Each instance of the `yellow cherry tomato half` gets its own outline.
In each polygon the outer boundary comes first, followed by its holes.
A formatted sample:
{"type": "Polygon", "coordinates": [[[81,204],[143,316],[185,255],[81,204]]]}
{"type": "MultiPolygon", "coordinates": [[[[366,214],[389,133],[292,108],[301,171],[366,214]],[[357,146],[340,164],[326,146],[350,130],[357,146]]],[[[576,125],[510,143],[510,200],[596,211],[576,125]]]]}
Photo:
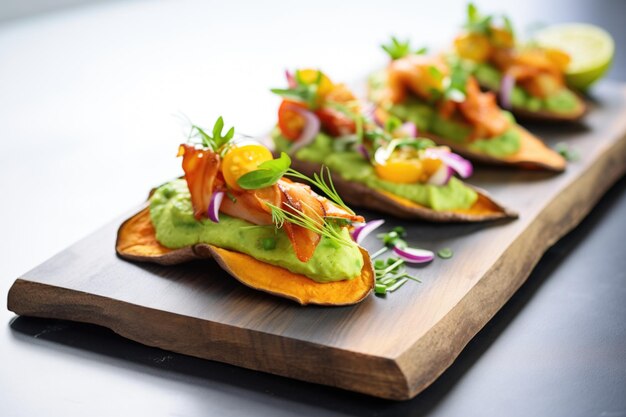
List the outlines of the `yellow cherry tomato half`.
{"type": "Polygon", "coordinates": [[[239,178],[249,172],[256,170],[260,164],[273,159],[271,152],[265,147],[259,144],[241,144],[243,145],[233,147],[227,152],[222,161],[222,172],[227,185],[231,188],[237,190],[242,190],[236,182],[239,178]]]}
{"type": "Polygon", "coordinates": [[[395,183],[414,183],[419,181],[422,175],[421,163],[416,160],[394,159],[388,159],[384,165],[379,164],[375,164],[374,168],[376,173],[381,179],[395,183]]]}
{"type": "Polygon", "coordinates": [[[320,81],[318,89],[318,96],[323,97],[327,94],[334,88],[334,84],[332,82],[325,74],[318,70],[314,69],[303,69],[297,71],[297,75],[301,81],[305,84],[311,84],[315,83],[320,76],[320,81]]]}
{"type": "Polygon", "coordinates": [[[457,53],[460,57],[478,62],[483,62],[488,58],[491,52],[491,46],[488,38],[484,35],[476,33],[464,33],[456,38],[454,41],[454,45],[457,53]]]}
{"type": "Polygon", "coordinates": [[[514,45],[514,39],[512,33],[504,29],[493,27],[491,27],[491,33],[490,35],[491,41],[495,47],[500,48],[512,48],[514,45]]]}

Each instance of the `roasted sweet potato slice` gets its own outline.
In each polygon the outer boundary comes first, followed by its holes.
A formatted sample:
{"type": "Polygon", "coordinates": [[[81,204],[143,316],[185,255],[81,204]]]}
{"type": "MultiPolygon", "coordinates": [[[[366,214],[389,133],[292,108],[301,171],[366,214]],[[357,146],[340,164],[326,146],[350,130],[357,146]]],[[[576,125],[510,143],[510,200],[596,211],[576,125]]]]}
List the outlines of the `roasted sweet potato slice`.
{"type": "Polygon", "coordinates": [[[422,131],[420,135],[431,139],[438,144],[449,146],[454,152],[466,157],[471,160],[494,165],[503,165],[514,166],[526,169],[544,170],[555,172],[561,172],[565,170],[566,165],[566,161],[560,154],[546,146],[542,141],[520,126],[515,127],[520,132],[521,138],[521,148],[517,153],[500,158],[498,158],[482,153],[473,151],[466,146],[422,131]]]}
{"type": "MultiPolygon", "coordinates": [[[[518,217],[517,213],[506,208],[496,202],[483,190],[473,187],[477,192],[479,196],[477,201],[471,208],[464,210],[436,211],[385,191],[373,189],[363,184],[345,180],[340,175],[332,174],[332,179],[338,193],[346,203],[390,214],[400,218],[413,219],[422,219],[437,222],[477,222],[518,217]]],[[[294,159],[291,166],[299,172],[311,176],[321,170],[319,164],[294,159]]]]}
{"type": "Polygon", "coordinates": [[[374,274],[369,254],[360,247],[364,262],[361,275],[352,279],[327,283],[318,283],[302,275],[293,273],[283,268],[262,262],[242,253],[205,244],[200,244],[180,249],[169,249],[161,245],[156,239],[148,208],[146,207],[123,223],[118,231],[116,250],[119,256],[132,261],[151,262],[164,265],[173,265],[197,259],[213,258],[228,273],[242,283],[252,288],[295,301],[302,305],[311,304],[334,306],[350,305],[362,301],[371,291],[374,285],[374,274]]]}
{"type": "MultiPolygon", "coordinates": [[[[577,94],[577,106],[571,111],[566,113],[562,112],[555,112],[547,110],[533,111],[518,107],[513,107],[510,111],[517,119],[525,121],[559,122],[576,122],[582,119],[586,115],[588,108],[584,99],[581,95],[577,94]]],[[[484,89],[489,90],[489,88],[483,85],[480,86],[484,89]]]]}

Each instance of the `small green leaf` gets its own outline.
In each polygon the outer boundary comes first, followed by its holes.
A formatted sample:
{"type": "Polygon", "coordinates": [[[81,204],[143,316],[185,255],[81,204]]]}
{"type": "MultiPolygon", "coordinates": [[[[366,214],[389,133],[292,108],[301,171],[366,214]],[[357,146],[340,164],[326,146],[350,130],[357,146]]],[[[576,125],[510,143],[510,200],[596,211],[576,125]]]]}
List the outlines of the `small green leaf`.
{"type": "Polygon", "coordinates": [[[402,41],[398,40],[396,37],[392,36],[390,43],[381,45],[381,48],[389,55],[392,60],[403,58],[411,53],[410,40],[402,41]]]}
{"type": "Polygon", "coordinates": [[[443,74],[436,66],[432,65],[431,64],[428,68],[428,70],[431,76],[436,79],[439,80],[440,80],[443,78],[443,74]]]}
{"type": "Polygon", "coordinates": [[[240,177],[237,182],[240,187],[244,189],[257,189],[271,186],[280,180],[290,167],[291,160],[286,153],[282,152],[280,158],[266,161],[259,165],[258,169],[247,173],[240,177]]]}
{"type": "Polygon", "coordinates": [[[200,127],[196,125],[192,125],[192,128],[190,138],[194,137],[198,138],[199,137],[203,146],[210,149],[212,151],[217,151],[229,142],[234,136],[235,131],[233,126],[231,127],[225,136],[222,136],[222,132],[224,125],[223,118],[220,116],[215,123],[212,130],[212,136],[200,127]]]}
{"type": "Polygon", "coordinates": [[[449,248],[441,248],[437,253],[438,257],[442,259],[448,259],[452,257],[453,255],[453,251],[449,248]]]}
{"type": "Polygon", "coordinates": [[[291,160],[289,156],[285,152],[281,152],[280,158],[270,160],[264,162],[259,165],[259,169],[266,169],[278,171],[282,172],[282,176],[289,168],[291,164],[291,160]]]}
{"type": "Polygon", "coordinates": [[[220,137],[221,137],[221,133],[223,129],[224,123],[223,118],[220,116],[214,125],[213,130],[213,137],[214,139],[220,137]]]}
{"type": "Polygon", "coordinates": [[[509,17],[505,15],[502,16],[502,17],[504,24],[504,26],[505,30],[513,36],[514,36],[514,29],[511,21],[509,17]]]}
{"type": "Polygon", "coordinates": [[[385,121],[384,130],[387,132],[392,133],[400,127],[402,126],[402,121],[398,118],[392,115],[385,121]]]}

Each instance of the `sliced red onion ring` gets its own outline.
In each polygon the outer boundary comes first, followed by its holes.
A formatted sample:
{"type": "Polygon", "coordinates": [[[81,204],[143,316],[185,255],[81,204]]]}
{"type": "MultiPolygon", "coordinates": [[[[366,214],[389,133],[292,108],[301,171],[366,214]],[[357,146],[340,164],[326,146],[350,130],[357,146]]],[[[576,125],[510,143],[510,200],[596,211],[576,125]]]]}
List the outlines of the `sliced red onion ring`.
{"type": "Polygon", "coordinates": [[[406,134],[408,137],[413,138],[417,137],[418,133],[418,130],[416,125],[412,122],[405,122],[405,123],[401,125],[398,129],[400,132],[406,134]]]}
{"type": "Polygon", "coordinates": [[[359,245],[371,232],[379,227],[386,221],[380,218],[379,220],[374,220],[363,224],[358,226],[353,230],[352,235],[353,240],[359,245]]]}
{"type": "Polygon", "coordinates": [[[365,145],[361,143],[357,146],[357,150],[366,160],[370,160],[370,156],[369,152],[365,146],[365,145]]]}
{"type": "Polygon", "coordinates": [[[515,85],[515,78],[509,74],[505,74],[501,80],[499,91],[500,99],[501,104],[503,108],[510,109],[511,107],[511,96],[513,89],[515,85]]]}
{"type": "Polygon", "coordinates": [[[412,263],[423,263],[432,261],[434,258],[434,253],[430,251],[422,249],[411,248],[407,247],[403,248],[396,246],[392,249],[399,257],[407,262],[412,263]]]}
{"type": "Polygon", "coordinates": [[[440,148],[430,148],[426,150],[426,156],[431,155],[432,157],[440,159],[443,163],[459,174],[462,178],[466,178],[472,175],[473,171],[473,167],[471,163],[467,160],[456,154],[452,153],[440,148]]]}
{"type": "Polygon", "coordinates": [[[290,155],[291,154],[313,142],[320,130],[321,123],[318,117],[312,112],[297,106],[288,106],[287,108],[299,114],[305,118],[305,126],[299,138],[294,143],[289,150],[290,155]]]}
{"type": "Polygon", "coordinates": [[[427,182],[431,184],[439,186],[443,186],[447,184],[452,176],[454,172],[451,168],[446,165],[447,164],[442,163],[435,173],[431,175],[427,182]]]}
{"type": "Polygon", "coordinates": [[[285,70],[285,74],[289,89],[290,88],[295,88],[297,85],[295,78],[292,73],[288,70],[285,70]]]}
{"type": "Polygon", "coordinates": [[[208,210],[208,215],[211,221],[216,222],[214,223],[219,223],[219,209],[225,194],[223,191],[217,191],[213,193],[208,210]]]}

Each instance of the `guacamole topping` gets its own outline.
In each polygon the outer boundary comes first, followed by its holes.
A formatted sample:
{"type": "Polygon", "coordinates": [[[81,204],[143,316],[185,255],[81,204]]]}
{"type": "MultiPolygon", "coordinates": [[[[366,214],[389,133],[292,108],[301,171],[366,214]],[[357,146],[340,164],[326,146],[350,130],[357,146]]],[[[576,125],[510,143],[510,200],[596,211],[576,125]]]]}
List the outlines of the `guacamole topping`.
{"type": "MultiPolygon", "coordinates": [[[[466,140],[472,131],[472,127],[460,120],[454,120],[443,118],[428,104],[415,97],[409,97],[405,102],[392,105],[386,110],[392,115],[404,121],[414,122],[419,131],[428,132],[459,144],[467,144],[471,150],[499,158],[517,153],[521,146],[521,139],[519,134],[513,127],[501,135],[489,138],[477,139],[470,143],[466,140]]],[[[384,87],[384,82],[380,80],[380,75],[375,75],[370,80],[371,95],[374,100],[380,89],[384,87]]],[[[509,112],[503,111],[503,114],[514,124],[515,120],[509,112]]]]}
{"type": "MultiPolygon", "coordinates": [[[[173,249],[185,247],[198,243],[205,243],[247,254],[266,263],[283,267],[294,273],[302,274],[318,282],[327,282],[351,279],[360,276],[364,262],[358,246],[352,242],[348,245],[334,243],[323,236],[312,257],[308,262],[299,261],[287,236],[281,228],[277,230],[272,226],[258,226],[241,219],[231,217],[221,213],[219,224],[206,219],[199,221],[194,218],[188,187],[184,179],[178,179],[160,186],[153,194],[150,200],[150,214],[156,233],[156,238],[162,245],[173,249]]],[[[344,228],[342,232],[349,240],[349,231],[344,228]]]]}
{"type": "MultiPolygon", "coordinates": [[[[312,143],[296,152],[296,157],[301,160],[326,165],[334,172],[348,181],[355,181],[366,185],[371,188],[386,191],[437,211],[470,208],[477,200],[477,193],[454,177],[444,186],[417,183],[407,184],[394,183],[380,179],[376,174],[373,166],[358,153],[351,151],[337,151],[333,149],[333,138],[321,132],[312,143]]],[[[286,151],[285,147],[280,149],[281,144],[288,143],[276,128],[272,135],[279,151],[286,151]]]]}
{"type": "MultiPolygon", "coordinates": [[[[576,95],[567,88],[563,88],[551,95],[545,98],[534,97],[521,87],[515,86],[511,93],[511,102],[512,106],[535,112],[545,110],[556,113],[569,113],[576,109],[578,105],[578,99],[576,95]]],[[[491,90],[498,91],[502,75],[498,69],[489,64],[483,63],[478,63],[475,68],[474,74],[480,84],[486,86],[491,90]]]]}

